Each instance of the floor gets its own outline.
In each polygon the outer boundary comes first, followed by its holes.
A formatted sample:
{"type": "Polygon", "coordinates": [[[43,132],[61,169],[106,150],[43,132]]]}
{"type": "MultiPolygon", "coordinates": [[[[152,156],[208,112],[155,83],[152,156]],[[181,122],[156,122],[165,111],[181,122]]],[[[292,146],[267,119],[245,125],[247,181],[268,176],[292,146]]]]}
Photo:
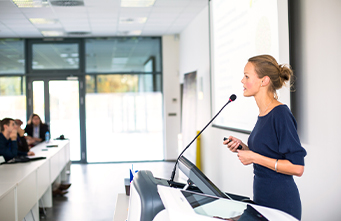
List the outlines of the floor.
{"type": "Polygon", "coordinates": [[[76,221],[80,220],[85,221],[112,221],[113,219],[117,195],[119,193],[125,193],[124,178],[129,178],[129,169],[133,168],[135,170],[150,170],[155,177],[169,179],[175,162],[147,162],[145,163],[123,163],[101,164],[72,164],[69,180],[72,184],[68,193],[64,196],[57,196],[53,198],[53,207],[46,210],[46,216],[42,216],[39,220],[48,221],[76,221]]]}

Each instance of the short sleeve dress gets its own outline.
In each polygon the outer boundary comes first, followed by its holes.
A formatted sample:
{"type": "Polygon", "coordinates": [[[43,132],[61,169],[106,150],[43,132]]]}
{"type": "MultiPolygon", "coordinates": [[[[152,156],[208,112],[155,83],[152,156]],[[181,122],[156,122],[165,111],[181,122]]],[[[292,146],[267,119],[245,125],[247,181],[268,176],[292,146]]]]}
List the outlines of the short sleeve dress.
{"type": "MultiPolygon", "coordinates": [[[[280,105],[273,108],[266,116],[259,116],[256,124],[248,139],[248,145],[249,149],[266,157],[277,159],[285,159],[296,165],[304,165],[304,158],[307,154],[305,149],[301,145],[297,132],[297,123],[290,110],[286,105],[280,105]]],[[[301,204],[299,192],[292,176],[279,173],[258,164],[254,164],[253,201],[260,205],[278,209],[290,214],[300,220],[301,218],[301,204]]]]}

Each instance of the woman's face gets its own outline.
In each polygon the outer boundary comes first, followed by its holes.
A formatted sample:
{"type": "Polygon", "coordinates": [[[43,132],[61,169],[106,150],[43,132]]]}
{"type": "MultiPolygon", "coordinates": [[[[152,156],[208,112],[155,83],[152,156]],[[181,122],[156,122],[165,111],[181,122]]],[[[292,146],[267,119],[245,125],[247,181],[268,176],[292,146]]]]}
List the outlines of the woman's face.
{"type": "Polygon", "coordinates": [[[254,65],[250,62],[248,62],[245,67],[244,70],[244,76],[241,82],[243,83],[244,90],[243,95],[246,97],[255,96],[258,92],[261,86],[262,82],[262,81],[258,76],[255,70],[255,69],[254,65]]]}
{"type": "Polygon", "coordinates": [[[38,116],[34,116],[32,119],[32,121],[33,125],[38,126],[40,124],[40,120],[38,116]]]}

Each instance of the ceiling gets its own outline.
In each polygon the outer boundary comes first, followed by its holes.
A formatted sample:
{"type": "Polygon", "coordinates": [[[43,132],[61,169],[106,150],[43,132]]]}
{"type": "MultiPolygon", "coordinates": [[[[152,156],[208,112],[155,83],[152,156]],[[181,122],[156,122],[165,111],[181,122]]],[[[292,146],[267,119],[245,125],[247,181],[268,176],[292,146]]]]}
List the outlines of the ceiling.
{"type": "MultiPolygon", "coordinates": [[[[121,0],[59,0],[70,2],[81,2],[82,6],[56,6],[52,4],[54,0],[32,0],[36,2],[45,2],[46,7],[37,7],[31,8],[19,7],[13,2],[16,0],[0,0],[0,38],[22,38],[61,37],[98,37],[121,36],[157,36],[173,34],[178,34],[208,5],[208,0],[156,0],[154,4],[150,7],[121,7],[121,0]]],[[[133,0],[136,2],[141,0],[133,0]]]]}

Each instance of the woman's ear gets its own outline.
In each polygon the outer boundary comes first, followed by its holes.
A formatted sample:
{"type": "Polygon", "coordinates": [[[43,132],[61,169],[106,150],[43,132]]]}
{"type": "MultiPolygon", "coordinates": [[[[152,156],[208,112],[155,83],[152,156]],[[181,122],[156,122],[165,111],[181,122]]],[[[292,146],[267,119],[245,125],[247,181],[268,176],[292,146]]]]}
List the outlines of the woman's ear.
{"type": "Polygon", "coordinates": [[[268,76],[264,76],[262,79],[262,85],[265,86],[269,85],[270,83],[270,77],[268,76]]]}

